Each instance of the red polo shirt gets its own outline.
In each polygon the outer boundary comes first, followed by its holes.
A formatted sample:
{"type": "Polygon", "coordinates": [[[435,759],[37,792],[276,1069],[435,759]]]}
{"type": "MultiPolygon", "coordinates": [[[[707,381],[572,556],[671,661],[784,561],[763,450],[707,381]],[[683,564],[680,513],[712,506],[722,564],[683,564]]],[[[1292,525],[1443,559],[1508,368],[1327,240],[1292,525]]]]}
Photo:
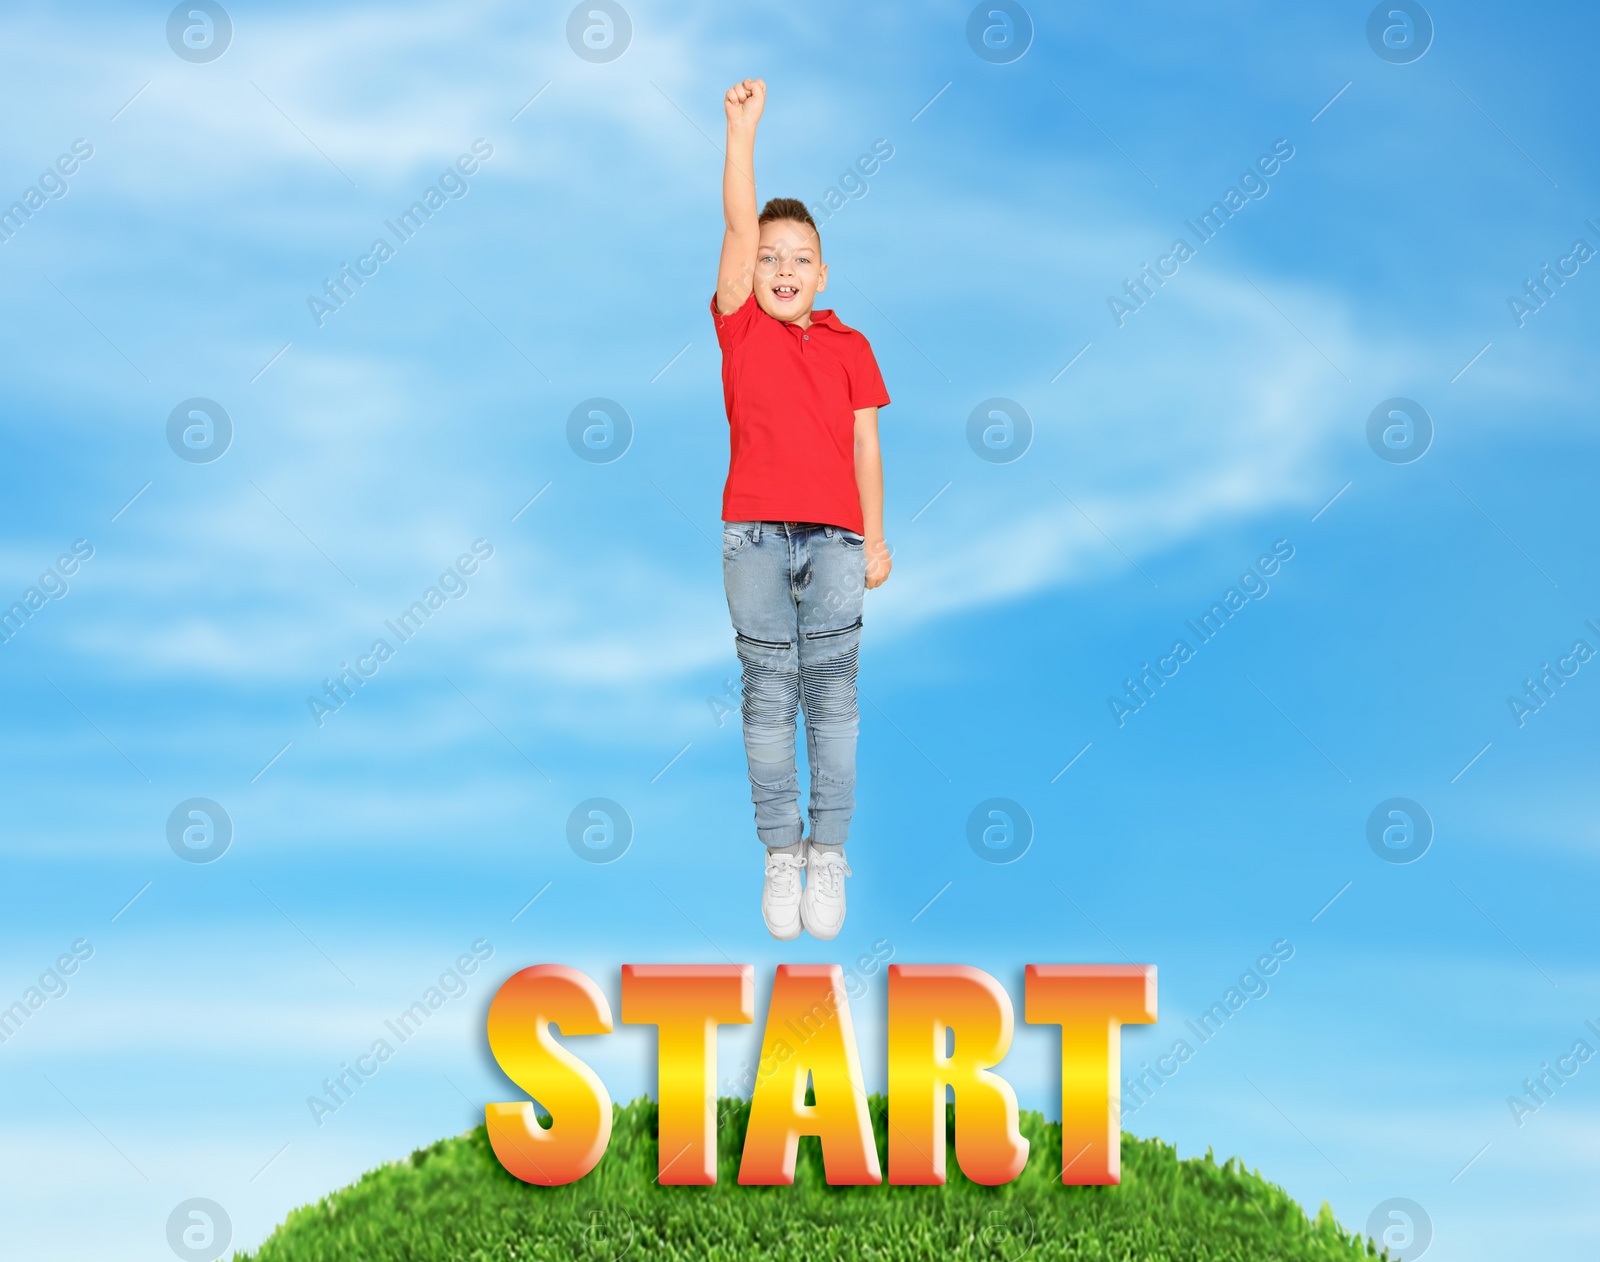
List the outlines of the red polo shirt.
{"type": "Polygon", "coordinates": [[[813,310],[808,328],[776,319],[762,310],[752,293],[735,313],[720,315],[713,295],[711,309],[722,353],[725,405],[730,427],[730,461],[721,514],[726,521],[801,521],[841,526],[861,534],[864,526],[854,466],[854,410],[888,404],[890,400],[867,337],[840,322],[831,310],[813,310]]]}

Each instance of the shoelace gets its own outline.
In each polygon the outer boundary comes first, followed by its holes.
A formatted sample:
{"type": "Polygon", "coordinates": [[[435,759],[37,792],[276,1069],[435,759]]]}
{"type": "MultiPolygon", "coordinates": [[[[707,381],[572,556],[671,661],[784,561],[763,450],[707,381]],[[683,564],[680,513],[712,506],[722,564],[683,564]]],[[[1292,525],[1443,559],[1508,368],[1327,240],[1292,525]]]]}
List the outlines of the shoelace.
{"type": "Polygon", "coordinates": [[[852,874],[847,862],[840,856],[832,854],[818,854],[810,864],[812,881],[821,883],[820,892],[827,897],[835,897],[842,893],[842,886],[844,877],[852,874]]]}
{"type": "Polygon", "coordinates": [[[773,895],[780,898],[785,898],[793,895],[798,884],[800,869],[805,866],[805,858],[786,855],[769,856],[766,871],[773,895]]]}

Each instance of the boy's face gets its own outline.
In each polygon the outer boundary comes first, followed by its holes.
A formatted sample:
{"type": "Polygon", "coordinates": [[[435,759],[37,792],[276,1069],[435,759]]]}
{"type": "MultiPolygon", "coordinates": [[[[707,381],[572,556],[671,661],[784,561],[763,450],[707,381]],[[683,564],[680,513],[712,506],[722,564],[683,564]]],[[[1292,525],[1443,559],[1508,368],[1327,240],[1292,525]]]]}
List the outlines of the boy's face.
{"type": "Polygon", "coordinates": [[[754,290],[758,304],[765,313],[789,323],[809,317],[817,293],[826,288],[827,265],[821,261],[818,237],[808,225],[792,220],[773,220],[761,225],[758,247],[754,290]]]}

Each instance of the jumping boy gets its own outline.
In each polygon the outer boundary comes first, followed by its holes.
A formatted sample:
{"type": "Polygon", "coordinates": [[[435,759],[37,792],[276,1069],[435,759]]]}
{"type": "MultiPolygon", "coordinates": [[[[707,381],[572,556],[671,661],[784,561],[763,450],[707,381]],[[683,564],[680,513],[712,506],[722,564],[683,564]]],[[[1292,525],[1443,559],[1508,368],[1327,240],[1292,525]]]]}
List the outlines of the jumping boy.
{"type": "Polygon", "coordinates": [[[762,79],[746,79],[725,93],[727,137],[723,182],[725,228],[712,313],[722,354],[725,403],[730,429],[730,463],[722,505],[725,587],[743,678],[743,730],[758,837],[767,849],[761,912],[774,938],[792,940],[803,928],[822,940],[837,936],[845,916],[846,841],[853,811],[858,717],[856,679],[864,590],[884,583],[892,567],[882,528],[882,470],[877,428],[877,410],[890,402],[868,339],[812,303],[828,280],[815,223],[802,201],[772,198],[758,214],[753,165],[755,133],[767,93],[762,79]],[[811,782],[809,839],[799,814],[795,743],[797,708],[803,707],[811,782]]]}

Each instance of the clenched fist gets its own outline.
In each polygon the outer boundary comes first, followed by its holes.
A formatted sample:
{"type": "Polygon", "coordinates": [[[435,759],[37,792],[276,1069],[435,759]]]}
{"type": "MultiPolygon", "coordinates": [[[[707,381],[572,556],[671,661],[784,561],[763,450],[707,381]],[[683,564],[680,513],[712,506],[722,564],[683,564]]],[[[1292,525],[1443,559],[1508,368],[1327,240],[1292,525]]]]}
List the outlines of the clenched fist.
{"type": "Polygon", "coordinates": [[[885,540],[869,538],[866,542],[866,562],[865,585],[866,589],[874,589],[880,586],[887,580],[892,569],[892,555],[885,540]]]}
{"type": "Polygon", "coordinates": [[[724,104],[729,128],[738,127],[754,129],[762,113],[765,101],[766,87],[763,79],[746,79],[730,87],[726,94],[724,104]]]}

